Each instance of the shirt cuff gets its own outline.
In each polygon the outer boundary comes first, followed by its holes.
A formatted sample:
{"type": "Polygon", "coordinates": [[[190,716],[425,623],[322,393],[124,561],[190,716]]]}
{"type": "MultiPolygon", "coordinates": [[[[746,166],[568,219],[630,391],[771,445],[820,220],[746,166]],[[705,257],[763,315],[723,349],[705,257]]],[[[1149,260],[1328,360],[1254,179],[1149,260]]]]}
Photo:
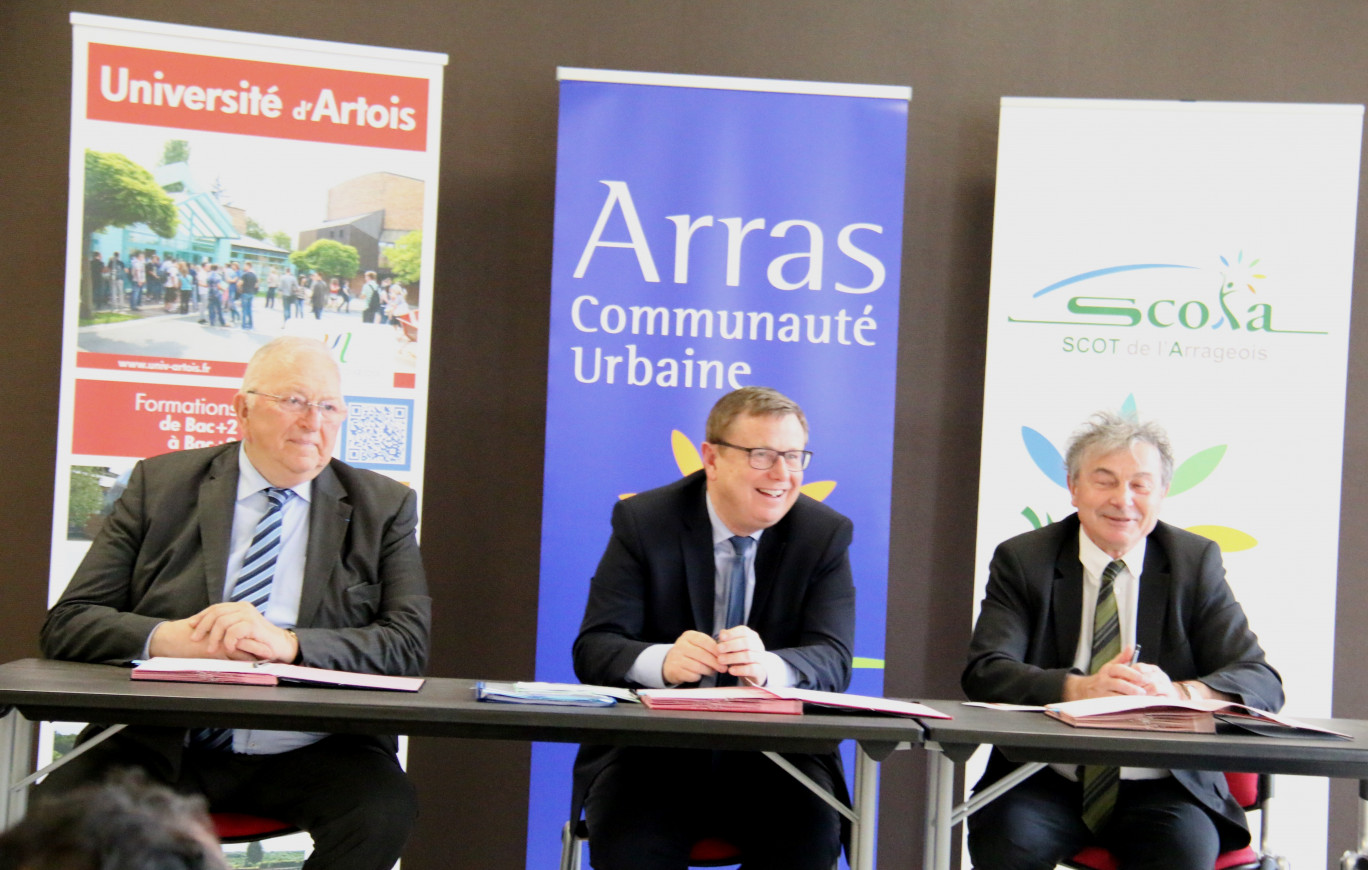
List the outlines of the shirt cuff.
{"type": "Polygon", "coordinates": [[[797,674],[786,661],[775,653],[766,650],[762,655],[762,659],[765,665],[767,677],[766,687],[787,688],[794,687],[797,682],[797,674]]]}
{"type": "Polygon", "coordinates": [[[152,640],[155,634],[161,626],[165,624],[165,620],[153,626],[146,639],[140,659],[144,660],[152,658],[150,649],[152,640]]]}
{"type": "Polygon", "coordinates": [[[663,666],[665,658],[672,646],[671,644],[655,644],[648,647],[640,653],[633,665],[626,674],[626,679],[633,683],[650,688],[667,688],[663,675],[663,666]]]}

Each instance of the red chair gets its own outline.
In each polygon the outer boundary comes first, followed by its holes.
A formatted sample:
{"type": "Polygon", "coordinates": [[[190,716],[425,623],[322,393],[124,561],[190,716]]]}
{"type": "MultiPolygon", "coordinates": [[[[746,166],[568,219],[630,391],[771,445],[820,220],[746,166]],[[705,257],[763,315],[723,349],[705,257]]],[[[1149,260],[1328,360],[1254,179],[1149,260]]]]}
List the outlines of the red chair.
{"type": "Polygon", "coordinates": [[[215,812],[210,815],[220,842],[226,843],[241,843],[272,838],[297,833],[299,829],[291,824],[274,819],[238,813],[215,812]]]}
{"type": "MultiPolygon", "coordinates": [[[[724,840],[717,838],[705,838],[695,842],[690,851],[688,867],[715,867],[735,865],[742,863],[742,854],[738,847],[724,840]]],[[[560,866],[561,870],[582,870],[582,845],[588,838],[587,824],[582,819],[577,822],[567,821],[562,830],[562,853],[560,866]]]]}
{"type": "MultiPolygon", "coordinates": [[[[1225,775],[1232,795],[1244,810],[1260,810],[1260,837],[1257,848],[1254,844],[1218,855],[1213,870],[1270,870],[1287,867],[1286,860],[1268,851],[1267,801],[1271,796],[1271,777],[1252,773],[1227,773],[1225,775]]],[[[1118,870],[1117,859],[1108,851],[1100,847],[1088,847],[1062,865],[1079,870],[1118,870]]]]}

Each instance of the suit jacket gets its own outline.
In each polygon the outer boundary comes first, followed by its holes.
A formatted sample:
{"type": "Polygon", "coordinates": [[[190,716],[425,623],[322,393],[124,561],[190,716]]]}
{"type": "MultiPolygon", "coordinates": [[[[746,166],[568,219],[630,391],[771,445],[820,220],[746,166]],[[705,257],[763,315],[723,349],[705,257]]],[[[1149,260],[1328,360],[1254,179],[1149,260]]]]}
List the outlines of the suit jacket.
{"type": "MultiPolygon", "coordinates": [[[[138,462],[124,491],[57,604],[50,611],[40,634],[43,654],[55,659],[122,664],[140,656],[150,632],[161,621],[185,618],[223,599],[238,478],[239,443],[161,455],[138,462]]],[[[411,489],[377,474],[332,460],[313,481],[305,571],[296,632],[303,665],[379,674],[416,675],[423,671],[428,656],[430,600],[416,537],[416,495],[411,489]]],[[[183,729],[151,729],[150,743],[178,770],[183,729]]],[[[394,737],[377,739],[379,744],[393,751],[394,737]]]]}
{"type": "MultiPolygon", "coordinates": [[[[1004,542],[995,550],[981,611],[974,632],[961,685],[970,700],[1033,704],[1061,702],[1065,677],[1072,672],[1081,628],[1083,578],[1078,545],[1079,521],[1077,515],[1004,542]]],[[[1157,664],[1174,681],[1199,679],[1213,689],[1233,695],[1242,704],[1276,712],[1283,704],[1282,680],[1268,662],[1226,580],[1219,549],[1213,541],[1160,522],[1148,537],[1137,606],[1136,640],[1142,647],[1142,660],[1157,664]]],[[[1205,807],[1244,831],[1244,813],[1231,797],[1221,773],[1175,770],[1172,775],[1205,807]]],[[[999,778],[1015,766],[995,751],[978,788],[999,778]]],[[[1222,830],[1223,845],[1239,841],[1239,834],[1227,828],[1222,830]]]]}
{"type": "MultiPolygon", "coordinates": [[[[713,613],[716,572],[711,525],[705,502],[706,475],[701,470],[678,481],[618,502],[612,513],[612,535],[591,584],[583,622],[573,648],[575,675],[585,683],[627,686],[627,673],[642,650],[653,644],[674,642],[686,629],[714,634],[713,613]]],[[[747,625],[758,633],[766,646],[796,671],[799,687],[842,692],[850,682],[856,598],[847,553],[854,527],[847,517],[802,494],[788,513],[760,537],[755,560],[755,586],[747,625]]],[[[575,817],[594,775],[618,751],[609,747],[583,746],[576,763],[576,795],[571,806],[575,817]]],[[[834,773],[833,781],[843,785],[838,755],[821,756],[818,761],[834,773]]]]}

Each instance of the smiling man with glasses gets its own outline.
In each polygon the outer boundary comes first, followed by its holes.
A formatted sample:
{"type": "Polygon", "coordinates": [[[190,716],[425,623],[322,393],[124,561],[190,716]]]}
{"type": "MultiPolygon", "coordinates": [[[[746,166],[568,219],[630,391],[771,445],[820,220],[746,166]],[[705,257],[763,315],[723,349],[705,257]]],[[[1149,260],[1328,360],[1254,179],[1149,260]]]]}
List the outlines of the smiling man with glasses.
{"type": "MultiPolygon", "coordinates": [[[[799,492],[809,460],[807,420],[798,404],[769,388],[746,387],[723,396],[710,412],[700,450],[704,469],[675,482],[616,503],[612,518],[613,533],[593,579],[574,655],[575,674],[585,683],[641,687],[753,684],[843,691],[851,674],[855,595],[847,552],[853,534],[849,518],[799,492]]],[[[747,868],[831,868],[841,848],[838,814],[760,753],[583,746],[576,763],[574,807],[586,810],[592,863],[596,870],[672,870],[685,867],[690,845],[704,836],[721,836],[742,848],[747,868]]],[[[827,791],[845,792],[838,754],[786,756],[827,791]]]]}
{"type": "MultiPolygon", "coordinates": [[[[271,342],[254,353],[234,402],[241,442],[176,452],[142,460],[41,632],[42,649],[49,658],[116,664],[153,655],[298,663],[328,669],[392,675],[419,675],[427,663],[431,606],[416,538],[416,494],[405,485],[331,458],[346,414],[338,365],[320,341],[291,335],[271,342]]],[[[212,811],[243,812],[287,821],[309,832],[315,844],[306,869],[387,870],[397,859],[416,815],[416,794],[397,761],[395,737],[266,731],[130,727],[51,774],[38,788],[39,795],[64,793],[117,767],[134,766],[181,791],[204,794],[212,811]]]]}

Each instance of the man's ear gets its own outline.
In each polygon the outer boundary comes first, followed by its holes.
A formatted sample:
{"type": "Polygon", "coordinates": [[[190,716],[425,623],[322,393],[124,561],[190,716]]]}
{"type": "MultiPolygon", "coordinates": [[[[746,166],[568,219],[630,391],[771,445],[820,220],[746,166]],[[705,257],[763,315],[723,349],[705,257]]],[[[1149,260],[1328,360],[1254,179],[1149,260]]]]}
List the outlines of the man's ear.
{"type": "Polygon", "coordinates": [[[718,455],[717,448],[711,443],[705,441],[700,444],[699,452],[707,478],[710,480],[716,479],[716,464],[718,455]]]}

